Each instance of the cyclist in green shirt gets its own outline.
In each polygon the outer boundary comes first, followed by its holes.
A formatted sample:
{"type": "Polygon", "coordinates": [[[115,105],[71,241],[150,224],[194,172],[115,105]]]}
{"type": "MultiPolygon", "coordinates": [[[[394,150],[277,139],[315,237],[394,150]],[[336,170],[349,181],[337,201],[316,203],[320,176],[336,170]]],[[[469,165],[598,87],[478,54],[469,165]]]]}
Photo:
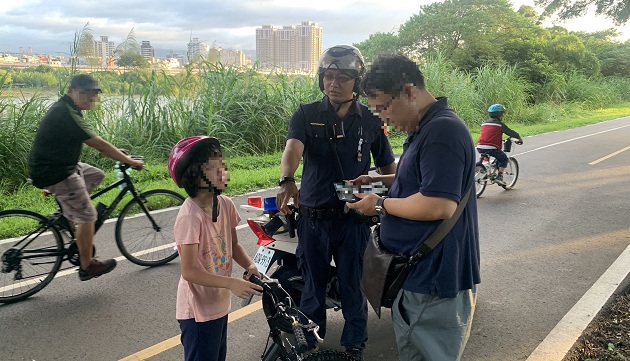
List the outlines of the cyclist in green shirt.
{"type": "Polygon", "coordinates": [[[69,89],[65,95],[51,106],[39,125],[28,161],[30,175],[33,185],[40,188],[47,188],[55,197],[60,204],[64,216],[76,226],[76,243],[78,247],[80,260],[79,277],[82,282],[109,272],[115,268],[117,262],[113,259],[101,261],[92,257],[93,242],[97,212],[90,199],[90,193],[104,179],[104,173],[100,169],[79,161],[83,144],[90,146],[109,158],[126,163],[137,169],[141,169],[144,165],[143,161],[130,158],[125,150],[120,150],[100,137],[84,120],[82,111],[93,109],[101,91],[99,84],[93,77],[87,74],[79,74],[72,78],[69,89]]]}

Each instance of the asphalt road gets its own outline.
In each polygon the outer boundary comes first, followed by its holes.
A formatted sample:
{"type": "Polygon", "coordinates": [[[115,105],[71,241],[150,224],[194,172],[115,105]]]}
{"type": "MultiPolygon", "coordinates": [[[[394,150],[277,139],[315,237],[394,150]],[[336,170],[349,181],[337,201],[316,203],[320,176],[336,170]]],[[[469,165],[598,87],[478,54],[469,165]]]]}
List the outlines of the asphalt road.
{"type": "MultiPolygon", "coordinates": [[[[584,127],[525,138],[525,145],[516,147],[513,153],[519,161],[521,174],[514,190],[505,191],[496,186],[489,187],[478,201],[481,238],[482,276],[472,334],[462,360],[525,360],[565,315],[630,244],[629,215],[630,150],[619,152],[630,145],[630,117],[584,127]]],[[[179,329],[174,317],[175,294],[179,275],[179,260],[158,268],[146,269],[123,260],[112,274],[86,282],[80,282],[75,272],[57,278],[40,293],[21,303],[0,306],[0,360],[143,360],[181,360],[183,352],[177,341],[179,329]]],[[[268,329],[261,310],[240,311],[240,300],[234,298],[229,333],[228,360],[258,360],[264,348],[268,329]]],[[[380,320],[370,311],[368,344],[365,360],[397,360],[390,316],[387,310],[380,320]]],[[[120,257],[113,238],[113,224],[107,224],[96,236],[97,255],[101,257],[120,257]]],[[[341,313],[330,310],[328,334],[322,348],[341,349],[338,342],[343,323],[341,313]]],[[[255,238],[244,225],[237,233],[251,256],[256,252],[255,238]]],[[[245,197],[235,197],[236,204],[245,203],[245,197]]],[[[273,195],[275,190],[267,190],[262,195],[273,195]]]]}

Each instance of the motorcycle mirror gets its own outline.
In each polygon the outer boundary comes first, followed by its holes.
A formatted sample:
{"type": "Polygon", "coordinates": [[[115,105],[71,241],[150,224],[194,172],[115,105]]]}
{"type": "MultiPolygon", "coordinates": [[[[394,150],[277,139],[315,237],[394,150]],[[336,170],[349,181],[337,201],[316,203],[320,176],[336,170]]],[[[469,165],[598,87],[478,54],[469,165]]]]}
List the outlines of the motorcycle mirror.
{"type": "Polygon", "coordinates": [[[279,228],[283,226],[284,222],[282,220],[279,215],[276,215],[268,222],[261,227],[267,236],[272,237],[277,232],[279,228]]]}
{"type": "Polygon", "coordinates": [[[267,234],[260,224],[255,221],[250,219],[247,222],[250,227],[258,239],[257,245],[266,246],[274,242],[275,240],[267,234]]]}

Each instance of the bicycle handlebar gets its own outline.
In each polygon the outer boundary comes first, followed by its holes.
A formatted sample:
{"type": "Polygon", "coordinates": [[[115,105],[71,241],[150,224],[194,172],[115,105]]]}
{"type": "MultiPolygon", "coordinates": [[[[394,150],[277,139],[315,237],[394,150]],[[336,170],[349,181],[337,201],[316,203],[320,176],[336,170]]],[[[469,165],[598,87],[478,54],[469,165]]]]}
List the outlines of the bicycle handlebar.
{"type": "MultiPolygon", "coordinates": [[[[318,335],[319,326],[310,319],[306,318],[308,322],[306,325],[300,323],[298,318],[288,313],[288,310],[293,309],[292,305],[288,307],[282,306],[275,309],[285,318],[290,320],[297,344],[296,346],[298,353],[303,353],[309,348],[303,331],[312,332],[318,343],[322,343],[323,339],[318,335]]],[[[268,282],[278,282],[277,280],[269,278],[268,276],[263,273],[262,276],[265,280],[263,281],[262,279],[255,275],[250,276],[249,281],[263,288],[263,292],[267,292],[274,293],[268,282]]]]}
{"type": "Polygon", "coordinates": [[[297,352],[301,354],[308,350],[308,346],[304,333],[302,326],[296,319],[292,323],[292,328],[295,338],[296,342],[296,346],[297,352]]]}
{"type": "MultiPolygon", "coordinates": [[[[119,169],[124,172],[128,169],[141,170],[147,170],[147,168],[145,164],[141,169],[137,169],[130,166],[128,163],[117,161],[116,164],[117,162],[118,169],[119,169]]],[[[130,158],[134,160],[144,160],[144,157],[140,155],[129,155],[130,158]]]]}

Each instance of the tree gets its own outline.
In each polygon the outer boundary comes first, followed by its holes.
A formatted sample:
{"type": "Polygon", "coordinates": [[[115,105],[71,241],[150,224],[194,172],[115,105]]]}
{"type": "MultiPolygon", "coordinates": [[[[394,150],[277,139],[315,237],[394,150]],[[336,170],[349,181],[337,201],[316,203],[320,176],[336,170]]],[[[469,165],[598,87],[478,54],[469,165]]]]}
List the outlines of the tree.
{"type": "Polygon", "coordinates": [[[537,27],[535,20],[514,11],[507,0],[446,0],[442,3],[437,2],[421,7],[419,13],[413,16],[400,27],[399,38],[401,47],[409,54],[418,57],[424,57],[438,52],[450,59],[461,69],[471,70],[488,63],[502,63],[502,51],[503,45],[508,39],[521,36],[523,29],[537,27]]]}
{"type": "Polygon", "coordinates": [[[116,60],[116,65],[120,67],[129,68],[146,68],[150,67],[150,64],[141,54],[132,52],[127,52],[120,55],[116,60]]]}
{"type": "Polygon", "coordinates": [[[116,64],[119,66],[129,68],[146,68],[150,66],[149,62],[140,54],[140,46],[137,41],[135,37],[135,32],[133,27],[128,34],[127,38],[117,47],[114,53],[118,56],[116,59],[116,64]]]}
{"type": "Polygon", "coordinates": [[[562,72],[572,72],[577,71],[589,76],[598,74],[600,68],[599,61],[594,54],[587,50],[581,39],[576,34],[569,34],[557,33],[548,43],[545,52],[549,60],[562,72]]]}
{"type": "Polygon", "coordinates": [[[616,76],[630,78],[630,41],[626,41],[625,43],[612,46],[598,55],[601,62],[601,73],[605,76],[616,76]]]}
{"type": "Polygon", "coordinates": [[[617,25],[621,25],[627,22],[630,18],[630,2],[626,0],[535,0],[536,4],[544,8],[543,16],[550,16],[556,13],[560,19],[567,19],[579,17],[584,15],[592,5],[594,5],[596,14],[605,16],[613,20],[617,25]]]}
{"type": "Polygon", "coordinates": [[[398,36],[392,33],[384,33],[378,32],[371,35],[363,42],[352,44],[360,50],[365,60],[368,61],[374,60],[378,54],[385,53],[393,53],[398,51],[400,47],[398,36]]]}

